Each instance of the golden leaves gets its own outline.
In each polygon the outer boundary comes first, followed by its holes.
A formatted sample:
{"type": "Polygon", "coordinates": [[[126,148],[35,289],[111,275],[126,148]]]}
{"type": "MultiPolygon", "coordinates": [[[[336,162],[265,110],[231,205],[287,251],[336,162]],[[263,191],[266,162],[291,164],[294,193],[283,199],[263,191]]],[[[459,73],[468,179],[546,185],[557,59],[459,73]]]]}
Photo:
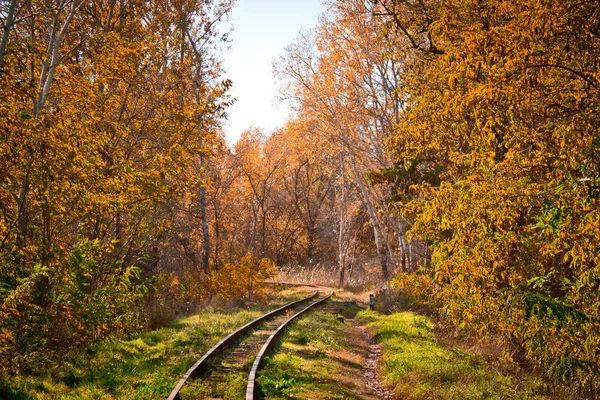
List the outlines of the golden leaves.
{"type": "Polygon", "coordinates": [[[239,300],[244,298],[264,300],[266,293],[266,285],[265,281],[271,279],[276,271],[276,267],[272,261],[266,258],[258,259],[249,252],[237,262],[239,263],[226,263],[217,271],[212,276],[212,283],[214,292],[223,299],[227,301],[235,299],[239,300]]]}
{"type": "Polygon", "coordinates": [[[78,343],[88,344],[110,333],[136,327],[129,307],[138,300],[141,279],[135,268],[144,268],[144,279],[149,279],[162,268],[171,269],[174,265],[159,265],[160,249],[180,251],[173,239],[174,224],[184,217],[181,205],[191,200],[186,194],[198,191],[206,170],[198,166],[200,157],[209,154],[204,143],[217,132],[229,83],[217,83],[221,71],[214,53],[215,23],[206,20],[230,7],[230,2],[181,2],[182,8],[163,7],[155,2],[128,1],[126,11],[116,3],[70,1],[49,8],[40,1],[27,2],[10,30],[5,68],[0,75],[0,252],[0,305],[11,312],[0,324],[14,332],[27,326],[22,343],[0,353],[0,368],[18,368],[17,364],[47,346],[59,352],[78,343]],[[185,35],[178,20],[190,20],[185,35]]]}
{"type": "MultiPolygon", "coordinates": [[[[477,11],[469,1],[445,2],[441,14],[428,14],[433,21],[421,32],[429,43],[437,43],[443,54],[436,55],[415,53],[407,56],[406,47],[399,47],[393,56],[406,62],[412,73],[405,75],[404,86],[409,103],[390,140],[399,159],[423,160],[423,169],[436,165],[442,172],[440,186],[416,186],[414,201],[407,206],[414,214],[413,235],[426,237],[433,246],[431,283],[419,276],[404,276],[397,282],[420,297],[426,284],[450,321],[483,335],[496,332],[518,338],[530,358],[546,366],[577,363],[581,382],[591,378],[600,361],[597,355],[587,358],[580,338],[584,331],[592,343],[600,342],[600,333],[585,319],[597,314],[600,297],[584,271],[594,268],[600,235],[598,216],[589,206],[598,207],[596,190],[600,170],[588,167],[595,154],[594,140],[598,135],[600,105],[597,96],[599,41],[589,39],[587,17],[598,21],[591,2],[577,4],[491,0],[477,3],[477,11]],[[518,306],[532,304],[544,313],[525,315],[516,311],[518,306]]],[[[402,3],[394,6],[386,33],[396,43],[411,44],[423,13],[402,3]]]]}

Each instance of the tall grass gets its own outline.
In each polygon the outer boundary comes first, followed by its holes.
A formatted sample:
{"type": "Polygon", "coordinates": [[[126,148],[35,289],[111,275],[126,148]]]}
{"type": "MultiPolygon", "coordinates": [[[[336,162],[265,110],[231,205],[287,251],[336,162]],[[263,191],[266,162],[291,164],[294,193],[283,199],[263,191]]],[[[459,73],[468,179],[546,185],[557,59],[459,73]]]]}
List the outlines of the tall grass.
{"type": "MultiPolygon", "coordinates": [[[[282,267],[276,274],[274,279],[281,282],[298,283],[309,283],[332,287],[340,287],[340,272],[339,268],[333,265],[319,264],[311,267],[297,266],[290,266],[282,267]]],[[[376,290],[387,285],[383,278],[380,268],[375,259],[366,259],[355,265],[351,270],[347,270],[344,275],[344,282],[341,288],[354,292],[361,292],[369,290],[376,290]]]]}
{"type": "Polygon", "coordinates": [[[375,341],[383,347],[383,355],[380,364],[380,372],[385,383],[393,389],[396,395],[403,399],[523,399],[554,399],[549,393],[540,378],[516,371],[507,372],[495,367],[494,362],[482,355],[452,347],[442,345],[435,336],[433,323],[430,318],[410,311],[398,312],[388,315],[365,310],[358,313],[356,319],[367,326],[374,336],[375,341]]]}

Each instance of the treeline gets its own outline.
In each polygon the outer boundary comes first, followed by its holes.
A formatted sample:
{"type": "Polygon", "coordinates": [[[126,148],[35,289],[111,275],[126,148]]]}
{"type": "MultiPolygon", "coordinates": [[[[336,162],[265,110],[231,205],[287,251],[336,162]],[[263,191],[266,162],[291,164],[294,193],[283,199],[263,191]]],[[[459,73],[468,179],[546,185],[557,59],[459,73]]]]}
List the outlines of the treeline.
{"type": "MultiPolygon", "coordinates": [[[[383,22],[360,2],[340,1],[331,3],[327,14],[313,31],[302,32],[275,63],[275,75],[281,81],[282,97],[293,106],[294,114],[284,126],[269,134],[255,127],[247,130],[231,150],[221,146],[210,160],[207,185],[207,215],[210,249],[205,248],[207,241],[195,240],[196,248],[189,255],[187,263],[199,263],[198,254],[204,254],[205,265],[216,268],[250,250],[256,255],[272,259],[280,266],[297,266],[304,270],[316,268],[328,270],[328,281],[343,285],[369,280],[387,281],[399,271],[413,272],[421,265],[427,265],[432,255],[428,243],[419,237],[407,238],[410,219],[401,212],[397,201],[401,196],[400,185],[410,183],[410,177],[394,177],[398,162],[387,144],[393,137],[393,127],[399,123],[405,100],[398,94],[404,72],[399,61],[390,55],[395,47],[390,41],[378,40],[383,22]]],[[[190,225],[191,236],[202,237],[199,225],[190,225]]]]}
{"type": "MultiPolygon", "coordinates": [[[[216,296],[224,300],[257,298],[265,294],[260,282],[273,274],[274,264],[326,269],[343,286],[359,267],[376,266],[378,277],[391,278],[397,265],[407,271],[414,269],[427,252],[424,242],[406,241],[404,220],[386,200],[394,192],[390,185],[372,186],[369,172],[394,165],[383,145],[399,103],[393,90],[397,76],[388,60],[380,60],[381,50],[369,25],[350,44],[357,51],[354,64],[359,65],[363,56],[381,67],[381,75],[370,82],[360,82],[366,71],[343,70],[359,88],[350,104],[321,109],[322,115],[313,114],[322,93],[337,99],[325,79],[308,92],[288,90],[306,110],[273,134],[250,127],[231,150],[226,144],[220,128],[230,101],[227,91],[231,83],[223,77],[218,57],[228,38],[218,27],[231,10],[232,2],[174,1],[41,2],[12,0],[2,4],[2,21],[5,27],[0,46],[0,109],[2,137],[0,146],[0,373],[41,372],[68,351],[109,337],[164,324],[182,310],[193,308],[216,296]],[[373,95],[379,98],[366,112],[360,109],[373,95]],[[343,112],[347,115],[334,123],[328,117],[343,112]],[[342,136],[335,130],[336,124],[345,124],[342,136]],[[356,110],[356,120],[346,117],[356,110]],[[380,121],[370,125],[374,114],[380,121]]],[[[279,62],[281,76],[299,78],[288,69],[302,68],[314,51],[298,41],[279,62]]],[[[335,24],[329,24],[328,39],[340,46],[335,24]]],[[[350,29],[358,20],[345,23],[350,29]]]]}
{"type": "MultiPolygon", "coordinates": [[[[363,187],[370,195],[374,192],[363,175],[352,170],[347,150],[342,150],[344,144],[320,131],[319,121],[295,120],[268,135],[260,128],[251,128],[245,131],[232,150],[222,145],[209,162],[207,197],[207,219],[210,240],[209,259],[210,271],[219,270],[222,265],[237,259],[247,252],[273,260],[278,266],[296,266],[302,269],[325,268],[329,280],[342,286],[351,278],[368,271],[382,279],[383,273],[373,240],[373,228],[359,184],[354,178],[358,176],[363,187]]],[[[191,245],[185,262],[190,265],[201,263],[199,255],[205,252],[200,225],[192,223],[187,230],[180,230],[191,245]]],[[[398,246],[394,244],[388,249],[393,256],[399,256],[398,246]]],[[[388,248],[383,259],[390,270],[396,264],[387,260],[388,248]]]]}
{"type": "Polygon", "coordinates": [[[296,107],[295,120],[314,123],[318,135],[337,145],[337,154],[348,168],[342,175],[354,184],[374,233],[375,245],[384,273],[402,265],[409,237],[424,241],[427,249],[416,273],[406,264],[392,282],[409,294],[436,306],[445,325],[482,339],[496,341],[505,351],[505,359],[540,370],[550,379],[573,386],[583,396],[597,396],[600,383],[600,216],[598,200],[600,192],[600,9],[596,1],[539,1],[467,0],[463,1],[329,0],[328,11],[315,30],[301,35],[275,67],[284,81],[284,92],[296,107]]]}
{"type": "MultiPolygon", "coordinates": [[[[109,0],[105,1],[55,0],[3,0],[0,11],[3,25],[0,55],[0,371],[13,373],[31,370],[42,371],[46,361],[60,358],[66,350],[91,343],[112,334],[137,329],[147,323],[146,302],[171,300],[170,272],[177,266],[157,257],[163,247],[177,249],[179,220],[191,218],[186,210],[202,196],[205,156],[209,155],[211,143],[216,141],[223,112],[230,100],[226,94],[230,83],[222,78],[218,57],[224,37],[217,26],[231,8],[231,1],[163,1],[109,0]]],[[[202,295],[199,282],[187,295],[191,302],[202,295]]],[[[195,278],[195,271],[179,271],[195,278]]]]}

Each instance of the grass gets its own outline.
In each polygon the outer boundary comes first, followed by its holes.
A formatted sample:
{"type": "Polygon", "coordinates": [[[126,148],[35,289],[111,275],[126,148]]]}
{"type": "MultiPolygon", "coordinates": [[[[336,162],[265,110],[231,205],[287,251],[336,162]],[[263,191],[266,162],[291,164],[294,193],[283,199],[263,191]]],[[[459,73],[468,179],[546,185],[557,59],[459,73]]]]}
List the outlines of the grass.
{"type": "Polygon", "coordinates": [[[215,398],[226,400],[236,400],[243,399],[246,392],[247,380],[247,374],[237,372],[239,373],[231,373],[226,376],[226,381],[218,383],[216,387],[212,387],[208,382],[201,380],[189,380],[180,392],[181,399],[192,399],[215,398]]]}
{"type": "Polygon", "coordinates": [[[365,310],[358,313],[356,318],[361,324],[365,324],[374,335],[375,341],[383,346],[383,355],[380,361],[380,374],[385,383],[394,390],[395,394],[404,399],[548,399],[543,393],[544,389],[543,383],[534,377],[500,373],[493,369],[491,364],[482,356],[457,349],[445,347],[438,342],[433,331],[433,324],[429,318],[407,311],[387,315],[365,310]]]}
{"type": "MultiPolygon", "coordinates": [[[[201,357],[203,353],[232,331],[276,306],[254,305],[247,309],[240,307],[215,309],[207,308],[198,313],[178,320],[170,326],[142,334],[127,340],[117,340],[100,343],[88,349],[69,354],[61,365],[35,376],[20,375],[0,382],[0,398],[20,400],[89,399],[165,399],[177,382],[190,366],[201,357]]],[[[295,290],[283,292],[272,300],[278,304],[289,302],[304,295],[295,290]]]]}
{"type": "Polygon", "coordinates": [[[527,375],[497,371],[489,358],[440,343],[433,330],[433,324],[430,318],[411,311],[401,311],[388,315],[360,309],[346,298],[338,298],[332,303],[337,312],[318,311],[311,313],[292,325],[281,339],[272,356],[267,359],[258,380],[265,399],[286,399],[292,397],[302,399],[370,399],[376,398],[365,385],[363,365],[368,348],[365,337],[357,337],[356,329],[348,319],[353,317],[359,323],[367,327],[376,342],[382,346],[383,352],[379,366],[380,376],[386,386],[393,390],[396,396],[403,399],[548,399],[553,398],[544,394],[545,387],[541,379],[527,375]],[[344,314],[347,319],[343,322],[338,319],[339,314],[344,314]]]}
{"type": "Polygon", "coordinates": [[[362,374],[361,354],[366,350],[357,345],[356,336],[348,335],[349,322],[340,320],[339,316],[353,317],[359,309],[354,303],[334,300],[332,305],[336,312],[321,310],[311,312],[294,323],[281,338],[273,351],[274,356],[266,358],[264,366],[258,377],[258,381],[263,398],[272,399],[286,399],[290,397],[302,399],[358,399],[363,389],[354,378],[362,374]]]}
{"type": "MultiPolygon", "coordinates": [[[[375,399],[365,386],[363,364],[369,347],[349,319],[353,318],[368,328],[383,349],[380,370],[381,379],[402,399],[546,399],[543,383],[535,377],[498,372],[483,356],[440,344],[436,339],[431,319],[406,310],[387,315],[361,309],[347,297],[337,297],[325,308],[311,312],[294,323],[282,337],[259,375],[258,381],[264,397],[270,399],[375,399]]],[[[230,332],[275,306],[256,305],[248,309],[239,308],[207,308],[196,314],[178,320],[168,327],[142,334],[127,340],[108,341],[66,356],[64,363],[36,376],[18,376],[0,382],[0,398],[20,400],[41,399],[165,399],[180,377],[204,352],[230,332]]],[[[245,376],[235,375],[217,389],[224,399],[236,399],[245,389],[245,376]]],[[[200,380],[185,386],[185,392],[195,398],[210,395],[213,389],[200,380]]],[[[304,295],[294,290],[289,290],[273,302],[282,303],[304,295]]]]}

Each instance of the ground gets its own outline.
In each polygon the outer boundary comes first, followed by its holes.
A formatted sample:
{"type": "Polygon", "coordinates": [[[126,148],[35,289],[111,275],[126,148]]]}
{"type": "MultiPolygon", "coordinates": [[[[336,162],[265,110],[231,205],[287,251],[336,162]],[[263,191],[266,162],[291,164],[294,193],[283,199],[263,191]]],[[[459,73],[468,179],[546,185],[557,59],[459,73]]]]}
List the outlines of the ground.
{"type": "Polygon", "coordinates": [[[356,295],[339,291],[327,306],[302,318],[291,326],[281,340],[272,357],[268,359],[259,380],[265,398],[272,399],[296,398],[303,399],[486,399],[551,399],[548,389],[537,376],[520,371],[498,368],[499,360],[466,348],[448,344],[436,335],[433,321],[428,315],[406,309],[386,314],[367,310],[365,305],[368,294],[356,295]]]}
{"type": "MultiPolygon", "coordinates": [[[[273,399],[396,399],[552,399],[540,379],[528,374],[496,368],[499,360],[489,360],[485,355],[439,340],[431,317],[405,309],[386,314],[366,309],[367,294],[357,295],[337,290],[336,295],[325,305],[294,322],[280,339],[259,374],[258,381],[264,398],[273,399]]],[[[37,375],[22,375],[8,381],[0,381],[0,398],[15,399],[165,399],[184,372],[209,348],[230,332],[274,306],[256,305],[247,310],[243,307],[210,308],[176,321],[168,327],[129,338],[100,343],[92,349],[69,355],[62,364],[37,375]]],[[[235,376],[223,384],[222,397],[229,399],[238,399],[245,387],[245,377],[235,376]]],[[[300,297],[304,294],[290,290],[279,301],[300,297]]]]}

